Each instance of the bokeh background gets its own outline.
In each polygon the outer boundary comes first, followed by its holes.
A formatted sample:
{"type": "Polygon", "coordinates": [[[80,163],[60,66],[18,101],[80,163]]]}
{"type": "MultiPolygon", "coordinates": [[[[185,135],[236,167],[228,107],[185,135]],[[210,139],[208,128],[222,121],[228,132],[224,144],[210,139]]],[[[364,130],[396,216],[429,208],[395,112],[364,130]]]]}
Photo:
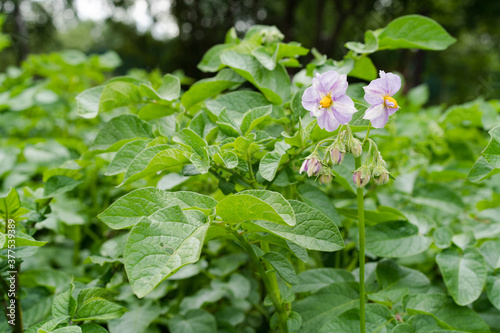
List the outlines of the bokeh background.
{"type": "MultiPolygon", "coordinates": [[[[466,0],[262,0],[1,0],[1,12],[5,15],[4,30],[11,38],[11,46],[0,54],[0,72],[12,65],[19,65],[30,53],[45,53],[74,48],[87,53],[103,53],[109,50],[115,50],[123,61],[116,74],[125,74],[130,68],[158,69],[165,73],[181,69],[189,77],[199,79],[207,75],[195,68],[202,56],[211,46],[223,42],[225,33],[233,25],[241,35],[253,24],[275,25],[284,33],[286,41],[297,41],[309,48],[314,48],[334,59],[339,59],[348,51],[343,46],[348,40],[362,41],[365,30],[382,28],[400,15],[421,14],[437,20],[458,42],[444,52],[432,52],[408,50],[379,52],[373,55],[375,66],[391,71],[399,71],[408,79],[405,91],[424,83],[429,87],[431,104],[467,102],[481,96],[488,100],[500,94],[500,26],[498,19],[500,12],[500,1],[466,0]]],[[[304,56],[303,64],[309,60],[304,56]]]]}

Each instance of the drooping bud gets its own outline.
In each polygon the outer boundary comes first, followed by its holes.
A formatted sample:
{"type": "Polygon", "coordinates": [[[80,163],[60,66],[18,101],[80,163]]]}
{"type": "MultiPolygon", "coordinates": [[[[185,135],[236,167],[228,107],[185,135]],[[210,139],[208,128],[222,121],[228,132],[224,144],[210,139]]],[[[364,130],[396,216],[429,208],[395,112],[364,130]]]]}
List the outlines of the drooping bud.
{"type": "Polygon", "coordinates": [[[378,185],[382,185],[387,183],[389,179],[389,173],[385,167],[381,165],[378,165],[373,169],[372,174],[373,181],[378,185]]]}
{"type": "Polygon", "coordinates": [[[316,157],[312,157],[309,161],[307,173],[309,177],[310,177],[314,175],[318,175],[322,168],[321,160],[320,162],[316,157]]]}
{"type": "Polygon", "coordinates": [[[333,178],[333,176],[329,168],[323,168],[323,170],[319,178],[321,184],[328,184],[332,182],[333,178]]]}
{"type": "Polygon", "coordinates": [[[335,147],[331,150],[330,151],[330,158],[332,163],[335,164],[341,164],[345,155],[345,152],[342,152],[339,148],[335,147]]]}
{"type": "Polygon", "coordinates": [[[349,142],[349,151],[356,157],[357,157],[361,156],[362,152],[362,145],[360,141],[356,138],[352,138],[349,142]]]}
{"type": "Polygon", "coordinates": [[[359,188],[366,186],[370,179],[370,173],[367,167],[366,166],[362,166],[356,170],[353,175],[353,180],[356,186],[359,188]]]}
{"type": "Polygon", "coordinates": [[[301,169],[300,167],[299,173],[302,174],[302,172],[306,171],[306,172],[308,171],[308,167],[309,161],[307,158],[302,164],[301,169]]]}

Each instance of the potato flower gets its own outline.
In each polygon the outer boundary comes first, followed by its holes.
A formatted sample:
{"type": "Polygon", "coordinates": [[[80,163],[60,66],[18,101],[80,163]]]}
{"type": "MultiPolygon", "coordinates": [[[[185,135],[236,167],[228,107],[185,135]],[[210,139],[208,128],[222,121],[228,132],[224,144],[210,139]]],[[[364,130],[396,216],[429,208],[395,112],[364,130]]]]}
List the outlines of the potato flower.
{"type": "Polygon", "coordinates": [[[399,108],[396,100],[392,96],[398,92],[401,87],[401,78],[393,73],[386,73],[383,71],[379,71],[380,78],[371,81],[369,85],[363,88],[365,91],[365,99],[370,105],[362,119],[367,119],[371,121],[372,126],[375,128],[383,128],[388,121],[389,116],[395,113],[399,108]]]}
{"type": "Polygon", "coordinates": [[[348,85],[346,75],[340,75],[335,71],[331,70],[321,74],[316,74],[312,81],[312,86],[306,89],[302,97],[302,104],[305,109],[311,112],[311,116],[316,117],[319,127],[330,132],[334,131],[342,124],[347,124],[351,119],[353,114],[357,111],[351,98],[345,95],[348,85]]]}

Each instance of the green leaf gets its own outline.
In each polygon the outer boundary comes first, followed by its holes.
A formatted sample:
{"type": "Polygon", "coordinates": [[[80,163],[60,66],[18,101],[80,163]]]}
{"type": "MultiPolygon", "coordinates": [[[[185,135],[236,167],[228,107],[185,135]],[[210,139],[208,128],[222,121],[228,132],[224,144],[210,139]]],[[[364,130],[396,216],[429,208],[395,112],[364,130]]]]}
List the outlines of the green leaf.
{"type": "MultiPolygon", "coordinates": [[[[389,325],[393,318],[388,308],[379,304],[367,304],[365,308],[365,323],[367,332],[376,332],[383,333],[388,332],[386,326],[389,325]]],[[[355,333],[359,332],[360,322],[359,310],[355,309],[352,309],[337,317],[335,317],[325,325],[317,332],[320,333],[338,332],[347,333],[355,333]]]]}
{"type": "Polygon", "coordinates": [[[146,303],[131,310],[126,313],[120,318],[114,319],[108,322],[108,328],[111,333],[143,333],[147,332],[147,329],[153,320],[157,319],[160,314],[160,306],[157,304],[151,304],[150,302],[146,302],[146,303]]]}
{"type": "Polygon", "coordinates": [[[109,300],[113,298],[114,294],[110,291],[106,289],[97,287],[93,288],[83,289],[79,292],[77,302],[79,307],[83,306],[86,302],[94,298],[100,298],[109,300]]]}
{"type": "Polygon", "coordinates": [[[129,166],[126,171],[123,179],[119,186],[131,183],[147,176],[172,167],[176,167],[189,164],[189,160],[185,157],[184,152],[178,149],[172,148],[168,145],[155,145],[157,146],[148,147],[142,151],[131,161],[129,166]]]}
{"type": "Polygon", "coordinates": [[[265,253],[261,258],[267,262],[271,264],[281,278],[288,283],[293,285],[298,283],[297,275],[293,267],[290,263],[286,258],[286,257],[277,252],[271,251],[265,253]]]}
{"type": "Polygon", "coordinates": [[[362,57],[356,61],[353,70],[347,74],[351,77],[353,77],[368,81],[378,78],[378,73],[376,68],[370,58],[366,57],[362,57]]]}
{"type": "Polygon", "coordinates": [[[486,147],[481,154],[490,164],[496,168],[500,168],[500,126],[496,126],[489,131],[491,137],[490,141],[486,147]]]}
{"type": "Polygon", "coordinates": [[[85,90],[76,96],[77,108],[77,112],[79,116],[89,119],[94,118],[98,115],[99,109],[99,104],[103,90],[104,90],[104,86],[98,86],[85,90]]]}
{"type": "Polygon", "coordinates": [[[491,270],[495,270],[499,268],[500,268],[500,239],[495,239],[497,240],[490,240],[483,243],[479,249],[483,256],[487,265],[488,265],[491,270]]]}
{"type": "Polygon", "coordinates": [[[469,172],[467,176],[467,180],[473,182],[478,182],[486,179],[496,174],[500,173],[500,168],[497,168],[488,162],[485,158],[481,156],[476,161],[469,172]]]}
{"type": "Polygon", "coordinates": [[[172,115],[179,111],[178,109],[170,105],[166,105],[157,103],[149,103],[142,107],[137,114],[142,120],[148,121],[168,116],[172,115]]]}
{"type": "Polygon", "coordinates": [[[147,139],[140,140],[138,139],[127,143],[118,151],[109,165],[105,173],[106,176],[110,176],[118,174],[125,172],[136,156],[142,151],[143,151],[151,140],[147,139]]]}
{"type": "Polygon", "coordinates": [[[298,187],[297,192],[304,203],[318,210],[324,214],[330,219],[335,222],[336,221],[340,224],[341,219],[331,199],[321,190],[317,187],[309,184],[303,184],[298,187]]]}
{"type": "Polygon", "coordinates": [[[239,162],[238,157],[234,152],[230,151],[227,151],[223,153],[216,153],[213,157],[214,162],[223,166],[224,166],[229,169],[232,169],[237,167],[239,162]]]}
{"type": "Polygon", "coordinates": [[[337,283],[354,281],[354,277],[351,273],[346,270],[331,268],[314,268],[300,273],[298,276],[298,283],[292,287],[295,293],[308,292],[315,293],[319,290],[330,285],[337,283]]]}
{"type": "Polygon", "coordinates": [[[284,156],[285,156],[287,151],[291,146],[283,141],[280,141],[275,144],[275,149],[272,151],[265,154],[261,160],[259,166],[259,171],[262,177],[268,181],[272,181],[275,177],[278,169],[284,156]]]}
{"type": "Polygon", "coordinates": [[[55,270],[51,269],[35,269],[26,271],[21,274],[20,278],[23,282],[23,286],[27,288],[31,288],[38,287],[42,286],[57,294],[65,290],[72,280],[72,278],[69,274],[62,271],[55,270]]]}
{"type": "Polygon", "coordinates": [[[411,200],[415,203],[431,207],[447,212],[454,214],[458,214],[464,207],[464,204],[461,197],[454,191],[447,187],[439,184],[429,184],[416,188],[413,192],[413,197],[411,200]]]}
{"type": "Polygon", "coordinates": [[[436,261],[441,271],[445,283],[452,297],[458,305],[467,305],[478,299],[484,287],[486,280],[486,269],[484,259],[479,251],[475,248],[467,248],[462,254],[458,248],[454,247],[443,251],[436,256],[436,261]]]}
{"type": "Polygon", "coordinates": [[[427,50],[443,50],[447,48],[457,40],[452,37],[436,22],[430,18],[418,15],[408,15],[396,19],[389,23],[383,30],[378,37],[379,43],[379,50],[386,49],[417,48],[427,50]]]}
{"type": "Polygon", "coordinates": [[[177,99],[180,97],[181,87],[179,78],[171,74],[167,74],[163,76],[160,87],[158,89],[158,95],[162,100],[172,101],[177,99]]]}
{"type": "Polygon", "coordinates": [[[108,320],[121,317],[124,313],[128,311],[127,309],[115,303],[102,298],[97,297],[93,297],[85,302],[83,305],[79,306],[75,318],[71,319],[75,322],[78,322],[92,320],[108,320]]]}
{"type": "Polygon", "coordinates": [[[21,203],[17,192],[15,188],[11,188],[7,194],[0,196],[0,217],[6,221],[10,219],[16,220],[29,211],[25,210],[27,209],[21,207],[21,203]]]}
{"type": "Polygon", "coordinates": [[[488,276],[486,284],[486,289],[488,298],[493,305],[498,309],[500,310],[500,276],[497,275],[499,274],[494,274],[496,275],[488,276]]]}
{"type": "Polygon", "coordinates": [[[171,333],[217,333],[217,327],[215,318],[207,312],[200,309],[196,310],[189,311],[186,315],[182,316],[177,315],[173,317],[169,320],[168,325],[169,329],[171,333]]]}
{"type": "Polygon", "coordinates": [[[273,71],[271,71],[265,68],[251,55],[242,54],[232,50],[226,50],[220,57],[223,64],[230,67],[240,75],[253,84],[257,88],[274,104],[281,104],[289,100],[291,92],[289,88],[290,84],[289,77],[284,67],[279,63],[273,71]]]}
{"type": "Polygon", "coordinates": [[[140,299],[153,290],[159,283],[185,265],[198,261],[209,224],[204,214],[197,210],[184,211],[178,206],[165,208],[142,220],[133,227],[128,238],[124,254],[125,268],[133,291],[140,299]]]}
{"type": "Polygon", "coordinates": [[[364,37],[365,43],[353,42],[346,42],[345,47],[357,53],[362,54],[368,54],[377,51],[378,47],[378,39],[374,32],[370,30],[368,30],[367,32],[366,30],[364,37]]]}
{"type": "Polygon", "coordinates": [[[336,224],[321,212],[299,201],[291,200],[289,202],[295,214],[296,225],[292,228],[287,226],[260,220],[252,222],[265,230],[308,249],[322,251],[336,251],[344,248],[344,243],[336,224]]]}
{"type": "Polygon", "coordinates": [[[250,220],[260,220],[272,222],[274,224],[279,224],[293,226],[296,224],[294,211],[286,199],[280,193],[262,190],[246,190],[234,195],[230,195],[219,202],[216,207],[216,212],[225,222],[232,223],[239,223],[250,220]]]}
{"type": "Polygon", "coordinates": [[[68,320],[70,318],[67,316],[61,316],[63,317],[58,317],[50,320],[42,324],[37,330],[38,333],[49,333],[54,331],[58,325],[68,320]]]}
{"type": "Polygon", "coordinates": [[[80,326],[82,330],[82,333],[108,333],[108,331],[101,326],[96,324],[85,324],[81,326],[80,326]]]}
{"type": "Polygon", "coordinates": [[[447,329],[456,330],[474,333],[490,333],[490,330],[481,317],[472,310],[466,307],[456,305],[451,298],[443,294],[420,294],[409,296],[406,300],[406,311],[411,315],[424,314],[429,315],[435,318],[440,326],[447,329]]]}
{"type": "MultiPolygon", "coordinates": [[[[218,117],[220,117],[221,112],[225,109],[229,118],[235,120],[243,119],[245,113],[253,109],[265,106],[272,105],[261,93],[254,91],[249,91],[245,90],[243,91],[236,91],[227,93],[217,97],[216,99],[207,101],[206,106],[210,112],[218,117]]],[[[271,114],[272,118],[273,114],[271,114]]]]}
{"type": "Polygon", "coordinates": [[[65,176],[60,175],[56,175],[49,178],[46,182],[44,188],[44,197],[53,197],[72,190],[84,181],[78,180],[65,176]]]}
{"type": "Polygon", "coordinates": [[[68,316],[72,318],[75,315],[77,306],[76,300],[72,297],[72,293],[75,288],[72,282],[68,291],[59,294],[55,296],[52,305],[52,315],[54,318],[68,316]]]}
{"type": "Polygon", "coordinates": [[[98,151],[116,151],[128,142],[140,138],[153,138],[152,129],[151,125],[143,121],[135,115],[126,114],[114,118],[105,124],[99,132],[91,147],[91,150],[98,151]]]}
{"type": "Polygon", "coordinates": [[[188,109],[210,97],[214,96],[230,88],[236,87],[246,80],[232,70],[228,69],[222,69],[215,77],[201,80],[192,85],[189,90],[184,93],[181,99],[181,103],[188,109]]]}
{"type": "Polygon", "coordinates": [[[410,223],[402,221],[382,223],[366,229],[366,248],[369,253],[377,256],[397,258],[411,256],[422,252],[428,249],[432,241],[430,238],[420,235],[416,226],[410,223]]]}
{"type": "Polygon", "coordinates": [[[134,106],[142,102],[142,98],[138,86],[129,82],[121,81],[114,81],[106,85],[102,91],[101,96],[99,103],[99,112],[104,112],[113,110],[120,107],[134,106]]]}
{"type": "Polygon", "coordinates": [[[197,66],[201,71],[206,72],[217,72],[225,66],[221,63],[220,56],[222,52],[235,46],[232,44],[220,44],[212,47],[205,53],[201,61],[197,66]]]}
{"type": "Polygon", "coordinates": [[[203,156],[205,152],[204,149],[208,148],[207,142],[192,130],[188,128],[184,128],[184,129],[180,131],[174,136],[173,140],[183,145],[187,150],[196,152],[199,156],[203,156]]]}
{"type": "Polygon", "coordinates": [[[217,201],[207,196],[198,193],[182,191],[178,192],[167,192],[154,187],[148,187],[137,189],[118,199],[109,207],[97,217],[112,229],[121,229],[130,227],[138,223],[144,217],[149,217],[167,207],[175,206],[179,206],[183,209],[189,209],[193,208],[201,210],[211,211],[216,206],[217,201]]]}
{"type": "Polygon", "coordinates": [[[448,227],[439,227],[433,232],[434,243],[437,247],[441,249],[445,249],[451,246],[451,242],[452,240],[453,234],[452,230],[448,227]]]}
{"type": "Polygon", "coordinates": [[[250,132],[257,126],[266,119],[266,118],[272,111],[272,105],[267,105],[269,106],[258,107],[250,110],[245,113],[240,127],[241,132],[245,136],[250,132]]]}
{"type": "Polygon", "coordinates": [[[82,328],[78,326],[65,326],[67,327],[62,327],[55,330],[51,331],[51,333],[82,333],[82,328]]]}
{"type": "Polygon", "coordinates": [[[359,303],[358,283],[353,282],[344,282],[330,285],[321,289],[316,293],[304,299],[294,303],[293,308],[297,312],[302,316],[303,322],[300,333],[318,332],[324,326],[334,318],[349,310],[357,307],[359,303]]]}
{"type": "Polygon", "coordinates": [[[412,269],[399,265],[392,260],[383,260],[377,264],[376,275],[377,280],[381,288],[385,290],[395,290],[403,288],[408,288],[411,292],[420,293],[425,293],[430,287],[430,282],[426,275],[417,270],[412,269]]]}

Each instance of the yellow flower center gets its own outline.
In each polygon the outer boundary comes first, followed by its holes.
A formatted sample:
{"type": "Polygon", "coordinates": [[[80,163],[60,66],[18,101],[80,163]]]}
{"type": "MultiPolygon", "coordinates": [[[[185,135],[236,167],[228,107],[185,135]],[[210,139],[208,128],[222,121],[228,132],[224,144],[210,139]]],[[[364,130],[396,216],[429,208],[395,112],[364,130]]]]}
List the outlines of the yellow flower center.
{"type": "Polygon", "coordinates": [[[332,104],[332,100],[330,96],[328,95],[322,98],[319,104],[320,104],[321,108],[327,108],[331,106],[332,104]]]}
{"type": "Polygon", "coordinates": [[[384,102],[385,106],[386,106],[390,108],[397,108],[398,106],[397,102],[394,98],[389,96],[385,96],[384,98],[384,102]]]}

